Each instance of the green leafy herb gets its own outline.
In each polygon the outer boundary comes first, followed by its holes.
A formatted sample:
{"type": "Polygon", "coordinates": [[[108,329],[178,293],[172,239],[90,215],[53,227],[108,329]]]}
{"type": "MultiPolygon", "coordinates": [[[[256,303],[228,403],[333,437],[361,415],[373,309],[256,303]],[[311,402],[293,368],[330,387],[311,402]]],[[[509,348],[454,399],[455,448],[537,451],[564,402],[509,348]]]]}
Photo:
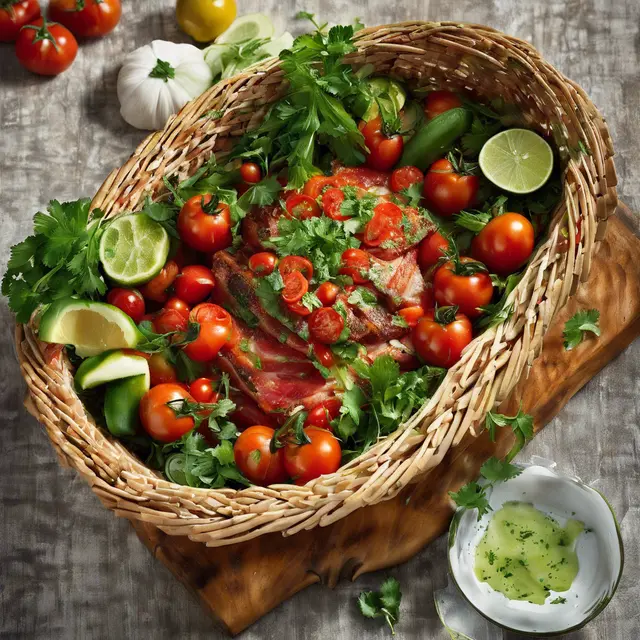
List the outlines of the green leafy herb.
{"type": "Polygon", "coordinates": [[[395,636],[395,624],[398,622],[402,595],[399,582],[395,578],[391,577],[382,583],[379,591],[374,591],[362,592],[358,599],[358,604],[361,614],[368,618],[384,618],[395,636]]]}
{"type": "Polygon", "coordinates": [[[489,481],[493,483],[507,480],[517,476],[522,472],[519,468],[506,461],[502,461],[494,457],[491,457],[483,464],[480,471],[481,475],[489,481]]]}
{"type": "Polygon", "coordinates": [[[315,293],[309,292],[305,293],[300,301],[309,311],[313,311],[314,309],[321,308],[323,305],[315,293]]]}
{"type": "Polygon", "coordinates": [[[496,433],[496,427],[510,427],[513,431],[517,440],[512,451],[508,454],[507,459],[509,463],[521,448],[525,442],[532,438],[534,433],[533,416],[523,413],[521,408],[515,416],[507,416],[489,411],[486,416],[485,421],[485,426],[492,441],[495,441],[496,433]]]}
{"type": "Polygon", "coordinates": [[[522,274],[512,274],[506,278],[504,282],[499,285],[504,288],[500,299],[496,302],[479,308],[485,313],[476,321],[475,326],[479,329],[486,329],[507,321],[511,316],[513,312],[513,304],[507,301],[508,297],[515,288],[522,277],[522,274]]]}
{"type": "Polygon", "coordinates": [[[458,492],[449,492],[449,495],[457,505],[458,507],[468,509],[478,509],[478,520],[491,510],[486,493],[486,489],[475,482],[470,482],[460,488],[458,492]]]}
{"type": "Polygon", "coordinates": [[[563,597],[557,596],[554,600],[550,601],[550,604],[565,604],[567,601],[567,599],[563,597]]]}
{"type": "Polygon", "coordinates": [[[423,182],[418,182],[420,183],[415,183],[410,186],[406,188],[402,189],[400,193],[408,200],[407,206],[412,207],[417,207],[422,200],[423,194],[423,182]]]}
{"type": "Polygon", "coordinates": [[[601,332],[598,324],[600,315],[599,311],[595,309],[579,311],[566,322],[563,332],[564,342],[564,348],[569,351],[579,345],[585,338],[587,332],[591,332],[596,336],[600,336],[601,332]]]}
{"type": "Polygon", "coordinates": [[[348,303],[363,308],[373,306],[378,304],[377,296],[369,289],[365,287],[358,287],[348,296],[348,303]]]}

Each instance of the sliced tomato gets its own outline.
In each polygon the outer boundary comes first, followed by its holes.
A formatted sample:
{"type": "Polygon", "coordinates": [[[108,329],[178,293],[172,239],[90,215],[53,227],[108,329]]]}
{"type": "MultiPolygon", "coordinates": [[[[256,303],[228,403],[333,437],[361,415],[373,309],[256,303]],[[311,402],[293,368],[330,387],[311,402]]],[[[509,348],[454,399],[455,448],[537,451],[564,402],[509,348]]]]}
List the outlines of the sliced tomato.
{"type": "Polygon", "coordinates": [[[300,301],[304,295],[308,292],[309,282],[300,271],[294,271],[283,277],[284,287],[281,294],[285,303],[290,304],[300,301]]]}
{"type": "Polygon", "coordinates": [[[315,201],[323,192],[328,187],[334,187],[338,186],[335,177],[331,176],[317,175],[309,179],[305,184],[303,190],[303,194],[310,197],[315,201]]]}
{"type": "Polygon", "coordinates": [[[341,206],[345,199],[345,195],[341,189],[335,187],[331,187],[324,192],[322,196],[322,208],[325,214],[332,219],[339,221],[343,221],[349,219],[350,217],[341,213],[341,206]]]}
{"type": "Polygon", "coordinates": [[[299,256],[286,256],[278,263],[278,268],[283,278],[288,274],[297,271],[301,272],[308,281],[313,277],[313,266],[309,259],[299,256]]]}
{"type": "Polygon", "coordinates": [[[344,319],[335,309],[328,307],[322,307],[313,311],[309,318],[308,322],[309,332],[312,340],[325,344],[332,344],[338,341],[344,327],[344,319]]]}
{"type": "Polygon", "coordinates": [[[312,311],[299,301],[289,304],[287,304],[287,308],[293,313],[300,316],[305,317],[312,313],[312,311]]]}
{"type": "Polygon", "coordinates": [[[320,216],[321,212],[319,205],[312,197],[302,194],[294,194],[287,197],[285,204],[287,212],[294,218],[303,219],[307,219],[320,216]]]}
{"type": "Polygon", "coordinates": [[[369,279],[368,274],[370,266],[370,255],[361,249],[349,249],[342,253],[342,266],[340,270],[341,274],[346,275],[352,278],[354,284],[365,284],[369,279]]]}
{"type": "Polygon", "coordinates": [[[323,306],[332,306],[335,302],[340,291],[340,287],[332,282],[328,281],[323,283],[316,289],[315,293],[323,306]]]}
{"type": "Polygon", "coordinates": [[[406,322],[409,327],[414,327],[418,323],[419,319],[425,315],[425,310],[421,306],[415,305],[417,306],[411,306],[405,307],[401,309],[397,312],[406,322]]]}
{"type": "Polygon", "coordinates": [[[365,226],[363,239],[366,244],[373,247],[380,246],[383,242],[393,240],[402,234],[401,224],[402,222],[402,209],[397,205],[390,202],[385,202],[377,205],[374,209],[374,214],[372,218],[365,226]]]}

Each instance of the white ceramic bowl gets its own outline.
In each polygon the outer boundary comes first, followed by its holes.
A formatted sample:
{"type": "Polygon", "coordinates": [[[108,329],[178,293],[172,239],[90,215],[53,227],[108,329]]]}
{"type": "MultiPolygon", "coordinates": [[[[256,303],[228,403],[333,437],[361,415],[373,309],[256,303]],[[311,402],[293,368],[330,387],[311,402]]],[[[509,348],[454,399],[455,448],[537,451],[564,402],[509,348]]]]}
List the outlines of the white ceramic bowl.
{"type": "Polygon", "coordinates": [[[453,518],[449,532],[449,567],[453,580],[465,598],[484,617],[506,629],[526,634],[547,636],[564,633],[580,628],[602,611],[611,599],[618,585],[623,570],[623,546],[616,518],[608,502],[599,492],[583,483],[577,478],[562,474],[555,470],[554,465],[531,464],[519,465],[523,470],[519,476],[488,490],[489,503],[493,510],[477,521],[477,510],[458,510],[453,518]],[[476,578],[474,570],[475,551],[493,514],[507,501],[527,502],[556,519],[562,527],[570,517],[584,522],[586,531],[578,538],[576,546],[580,569],[569,591],[560,593],[552,592],[545,605],[537,605],[523,601],[511,600],[476,578]],[[565,604],[550,604],[558,595],[567,599],[565,604]]]}

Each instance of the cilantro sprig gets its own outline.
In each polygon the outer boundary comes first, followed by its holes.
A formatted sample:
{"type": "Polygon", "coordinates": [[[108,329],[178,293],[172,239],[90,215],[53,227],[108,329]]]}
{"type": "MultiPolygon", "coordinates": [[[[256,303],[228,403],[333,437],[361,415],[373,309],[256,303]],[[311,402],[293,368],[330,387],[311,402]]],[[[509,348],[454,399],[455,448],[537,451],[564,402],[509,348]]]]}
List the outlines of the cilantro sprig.
{"type": "Polygon", "coordinates": [[[390,577],[383,582],[379,591],[365,591],[360,594],[358,600],[358,606],[362,615],[368,618],[383,618],[389,626],[393,635],[395,635],[395,624],[399,621],[400,606],[402,595],[399,583],[397,579],[390,577]]]}
{"type": "Polygon", "coordinates": [[[588,332],[593,333],[596,337],[601,335],[599,324],[600,312],[595,309],[579,311],[566,322],[563,332],[564,344],[565,350],[571,350],[577,346],[585,339],[588,332]]]}

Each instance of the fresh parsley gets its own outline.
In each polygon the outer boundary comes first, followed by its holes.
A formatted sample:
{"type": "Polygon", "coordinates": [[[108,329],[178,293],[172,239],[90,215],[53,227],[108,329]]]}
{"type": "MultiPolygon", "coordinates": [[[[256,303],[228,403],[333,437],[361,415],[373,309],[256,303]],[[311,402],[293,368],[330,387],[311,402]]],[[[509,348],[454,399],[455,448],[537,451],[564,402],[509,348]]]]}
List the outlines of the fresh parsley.
{"type": "Polygon", "coordinates": [[[397,579],[390,577],[383,582],[379,591],[366,591],[361,593],[358,599],[358,606],[362,615],[368,618],[384,618],[395,636],[395,625],[398,621],[399,617],[402,594],[400,589],[400,585],[397,579]]]}
{"type": "Polygon", "coordinates": [[[585,339],[587,332],[592,332],[596,337],[601,335],[599,324],[600,311],[592,309],[578,312],[567,321],[563,330],[564,346],[565,350],[570,350],[576,347],[585,339]]]}

